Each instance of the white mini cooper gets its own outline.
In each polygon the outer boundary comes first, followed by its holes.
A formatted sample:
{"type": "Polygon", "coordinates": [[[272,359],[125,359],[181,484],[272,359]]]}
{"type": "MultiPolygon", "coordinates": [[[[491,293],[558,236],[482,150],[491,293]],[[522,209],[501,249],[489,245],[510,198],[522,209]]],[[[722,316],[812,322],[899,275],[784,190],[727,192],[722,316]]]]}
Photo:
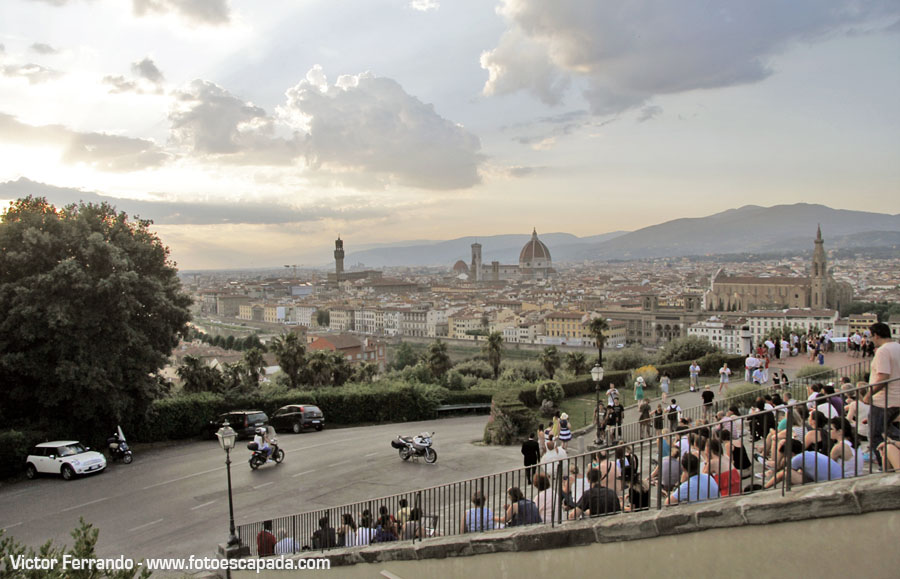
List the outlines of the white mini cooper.
{"type": "Polygon", "coordinates": [[[26,475],[29,479],[33,479],[39,474],[59,474],[66,480],[70,480],[77,475],[99,472],[106,468],[107,462],[103,454],[93,451],[76,441],[55,441],[42,443],[35,446],[27,458],[26,475]]]}

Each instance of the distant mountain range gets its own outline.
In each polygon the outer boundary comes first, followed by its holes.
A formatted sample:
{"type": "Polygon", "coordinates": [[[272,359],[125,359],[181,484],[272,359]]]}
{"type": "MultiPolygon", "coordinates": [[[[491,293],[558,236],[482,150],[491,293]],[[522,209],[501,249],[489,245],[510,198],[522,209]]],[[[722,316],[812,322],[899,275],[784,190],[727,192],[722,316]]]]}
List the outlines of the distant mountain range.
{"type": "MultiPolygon", "coordinates": [[[[868,247],[900,247],[900,215],[833,209],[823,205],[800,203],[770,207],[746,206],[705,217],[677,219],[631,232],[622,231],[581,238],[565,233],[539,234],[540,239],[548,246],[554,263],[738,253],[790,253],[812,250],[817,227],[821,226],[827,250],[868,247]]],[[[482,245],[483,262],[499,261],[504,264],[518,263],[519,252],[531,235],[524,234],[477,237],[465,237],[443,242],[420,242],[348,252],[345,264],[363,263],[367,267],[400,266],[451,265],[460,259],[469,264],[471,252],[470,245],[476,241],[482,245]]]]}

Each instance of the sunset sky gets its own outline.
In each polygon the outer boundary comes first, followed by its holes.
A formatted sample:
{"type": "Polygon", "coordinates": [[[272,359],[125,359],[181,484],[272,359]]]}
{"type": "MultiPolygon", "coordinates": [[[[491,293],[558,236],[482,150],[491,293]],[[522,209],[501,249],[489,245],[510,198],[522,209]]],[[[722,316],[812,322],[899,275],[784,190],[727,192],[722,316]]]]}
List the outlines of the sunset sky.
{"type": "Polygon", "coordinates": [[[58,203],[106,198],[121,209],[150,219],[180,267],[187,269],[329,263],[334,239],[340,233],[349,251],[375,243],[509,233],[566,232],[581,236],[645,227],[679,217],[698,217],[749,204],[821,203],[835,208],[900,213],[900,4],[894,0],[719,0],[715,1],[493,0],[2,0],[0,8],[0,201],[31,193],[58,203]]]}

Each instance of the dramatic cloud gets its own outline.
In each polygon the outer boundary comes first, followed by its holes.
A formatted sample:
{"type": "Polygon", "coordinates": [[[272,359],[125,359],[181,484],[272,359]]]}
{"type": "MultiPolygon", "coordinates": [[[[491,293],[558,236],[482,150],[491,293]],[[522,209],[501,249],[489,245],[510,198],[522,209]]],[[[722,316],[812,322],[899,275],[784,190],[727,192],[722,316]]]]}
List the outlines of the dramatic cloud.
{"type": "Polygon", "coordinates": [[[32,63],[21,65],[7,65],[0,68],[4,76],[16,78],[15,77],[27,79],[30,84],[37,84],[54,80],[62,76],[61,72],[32,63]]]}
{"type": "Polygon", "coordinates": [[[230,20],[230,8],[227,0],[132,0],[135,15],[142,16],[150,12],[161,13],[175,13],[187,20],[202,24],[214,25],[227,24],[230,20]]]}
{"type": "Polygon", "coordinates": [[[160,166],[168,160],[168,155],[151,141],[95,132],[87,133],[80,133],[59,125],[32,126],[21,122],[11,115],[0,113],[0,141],[29,146],[56,146],[62,150],[61,161],[70,164],[87,164],[101,171],[124,172],[140,170],[160,166]]]}
{"type": "Polygon", "coordinates": [[[212,82],[195,80],[185,89],[176,94],[176,99],[170,114],[172,141],[194,155],[205,157],[213,157],[220,161],[241,164],[275,165],[290,164],[298,157],[302,156],[302,150],[295,137],[283,138],[276,136],[275,120],[267,115],[263,109],[236,97],[212,82]]]}
{"type": "Polygon", "coordinates": [[[79,202],[92,203],[107,202],[130,215],[152,220],[159,225],[200,225],[239,224],[272,225],[311,222],[330,220],[353,220],[381,218],[391,213],[388,208],[371,204],[371,200],[359,199],[348,199],[341,203],[324,204],[318,203],[297,207],[275,202],[255,201],[206,202],[148,201],[112,197],[70,188],[61,188],[21,178],[16,181],[0,183],[0,198],[12,199],[31,195],[45,198],[54,205],[61,206],[79,202]]]}
{"type": "Polygon", "coordinates": [[[320,67],[316,67],[307,74],[307,78],[287,91],[288,104],[279,111],[284,118],[294,120],[295,127],[306,132],[305,151],[308,164],[321,173],[330,174],[340,182],[357,186],[384,186],[390,183],[430,189],[446,189],[467,188],[479,183],[478,166],[483,161],[478,138],[461,127],[439,116],[431,105],[423,103],[405,92],[396,81],[386,78],[379,78],[367,73],[355,76],[340,76],[334,85],[329,85],[320,67]]]}
{"type": "Polygon", "coordinates": [[[42,55],[53,55],[58,53],[59,51],[55,48],[48,44],[42,43],[35,43],[30,46],[32,51],[42,55]]]}
{"type": "Polygon", "coordinates": [[[786,3],[779,0],[723,0],[713,3],[697,0],[678,2],[660,0],[632,3],[592,0],[503,0],[499,12],[511,25],[496,48],[482,54],[481,65],[490,74],[483,91],[489,95],[527,90],[549,105],[560,102],[570,76],[586,83],[585,95],[594,114],[612,114],[641,106],[654,95],[758,82],[773,73],[768,62],[795,42],[816,40],[876,21],[893,23],[900,14],[899,4],[877,0],[798,0],[786,3]]]}
{"type": "Polygon", "coordinates": [[[415,10],[426,12],[434,10],[438,10],[440,6],[440,2],[437,0],[410,0],[409,6],[415,10]]]}

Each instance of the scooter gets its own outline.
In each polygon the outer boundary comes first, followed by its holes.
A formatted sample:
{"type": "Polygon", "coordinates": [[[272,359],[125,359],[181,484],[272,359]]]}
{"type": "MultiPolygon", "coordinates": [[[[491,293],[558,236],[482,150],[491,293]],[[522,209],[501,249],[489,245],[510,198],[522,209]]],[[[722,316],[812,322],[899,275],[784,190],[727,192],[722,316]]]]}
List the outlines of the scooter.
{"type": "MultiPolygon", "coordinates": [[[[257,442],[249,442],[247,448],[253,452],[249,460],[249,464],[252,470],[256,470],[261,466],[266,463],[269,457],[266,451],[259,448],[257,442]]],[[[278,447],[277,441],[273,440],[270,442],[271,452],[271,458],[275,463],[280,464],[284,459],[285,454],[283,450],[278,447]]]]}
{"type": "Polygon", "coordinates": [[[113,434],[113,436],[107,439],[108,450],[111,460],[116,461],[120,460],[126,464],[130,464],[133,460],[133,454],[126,441],[123,433],[121,427],[118,427],[117,432],[113,434]]]}
{"type": "Polygon", "coordinates": [[[430,433],[424,432],[414,437],[398,435],[397,439],[391,441],[391,446],[398,450],[400,458],[405,461],[412,458],[417,460],[420,457],[424,457],[426,463],[431,464],[435,463],[437,459],[437,452],[432,448],[432,439],[434,432],[430,433]]]}

